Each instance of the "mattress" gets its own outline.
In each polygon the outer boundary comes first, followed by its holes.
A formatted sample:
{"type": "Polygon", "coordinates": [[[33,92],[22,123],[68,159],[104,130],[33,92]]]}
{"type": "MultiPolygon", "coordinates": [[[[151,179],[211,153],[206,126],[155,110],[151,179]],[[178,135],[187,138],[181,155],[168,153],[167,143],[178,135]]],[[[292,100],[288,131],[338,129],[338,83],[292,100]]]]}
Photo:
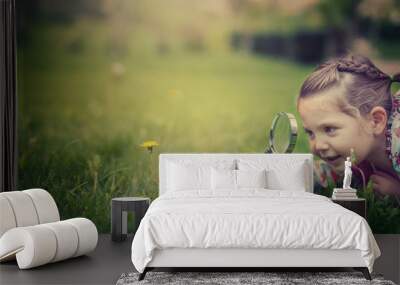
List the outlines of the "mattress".
{"type": "Polygon", "coordinates": [[[195,191],[169,192],[154,200],[141,222],[132,244],[132,261],[136,269],[141,273],[153,257],[155,250],[176,248],[205,249],[234,248],[259,249],[306,249],[359,250],[367,267],[372,271],[374,260],[381,254],[367,222],[360,216],[332,202],[328,198],[307,192],[258,189],[243,189],[239,191],[222,191],[218,193],[211,193],[195,191]]]}

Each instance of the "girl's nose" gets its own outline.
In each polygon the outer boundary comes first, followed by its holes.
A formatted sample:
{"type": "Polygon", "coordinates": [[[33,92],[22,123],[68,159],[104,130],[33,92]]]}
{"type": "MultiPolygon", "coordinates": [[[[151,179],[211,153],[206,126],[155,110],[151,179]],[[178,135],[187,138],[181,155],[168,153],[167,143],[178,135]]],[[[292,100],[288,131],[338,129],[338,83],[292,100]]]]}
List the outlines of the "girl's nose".
{"type": "Polygon", "coordinates": [[[323,140],[320,139],[316,139],[315,142],[314,147],[316,151],[321,152],[319,151],[324,151],[329,149],[329,145],[323,140]]]}

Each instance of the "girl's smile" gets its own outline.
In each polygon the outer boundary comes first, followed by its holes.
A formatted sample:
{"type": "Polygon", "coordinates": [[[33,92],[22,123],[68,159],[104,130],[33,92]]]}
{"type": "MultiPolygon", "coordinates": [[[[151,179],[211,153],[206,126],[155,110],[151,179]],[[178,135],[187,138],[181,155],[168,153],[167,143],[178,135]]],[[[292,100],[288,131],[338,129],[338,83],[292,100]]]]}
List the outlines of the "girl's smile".
{"type": "Polygon", "coordinates": [[[326,161],[330,164],[334,164],[338,162],[338,159],[339,161],[342,157],[339,155],[335,156],[327,157],[321,157],[322,159],[326,161]]]}

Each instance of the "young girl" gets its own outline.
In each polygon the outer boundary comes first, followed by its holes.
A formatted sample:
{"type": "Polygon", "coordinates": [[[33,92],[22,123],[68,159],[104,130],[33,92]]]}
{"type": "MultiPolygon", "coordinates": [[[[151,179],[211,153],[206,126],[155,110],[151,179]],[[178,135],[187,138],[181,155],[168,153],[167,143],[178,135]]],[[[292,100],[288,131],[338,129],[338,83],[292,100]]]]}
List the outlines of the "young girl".
{"type": "Polygon", "coordinates": [[[341,178],[338,174],[343,172],[344,160],[351,155],[350,150],[353,149],[358,162],[358,167],[362,169],[367,181],[371,180],[376,194],[393,196],[400,203],[400,91],[395,95],[391,94],[391,83],[400,81],[400,73],[391,78],[376,67],[368,58],[361,56],[348,55],[348,56],[329,61],[319,66],[306,80],[303,84],[298,99],[298,110],[303,121],[304,128],[309,137],[310,148],[315,155],[321,158],[321,162],[316,164],[316,178],[323,187],[327,187],[328,176],[336,183],[340,184],[341,178]]]}

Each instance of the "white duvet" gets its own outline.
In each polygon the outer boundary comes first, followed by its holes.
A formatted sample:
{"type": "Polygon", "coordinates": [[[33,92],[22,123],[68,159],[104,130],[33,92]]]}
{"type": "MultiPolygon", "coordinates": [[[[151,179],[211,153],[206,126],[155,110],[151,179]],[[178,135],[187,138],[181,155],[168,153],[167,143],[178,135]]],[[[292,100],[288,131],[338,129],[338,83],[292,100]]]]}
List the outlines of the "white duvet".
{"type": "Polygon", "coordinates": [[[264,248],[339,249],[359,249],[371,273],[374,261],[381,254],[368,224],[362,217],[332,202],[328,198],[318,195],[304,192],[288,191],[248,189],[238,191],[213,193],[190,191],[174,192],[165,194],[154,200],[141,222],[132,244],[132,261],[136,269],[141,273],[151,260],[155,249],[176,248],[264,248]]]}

